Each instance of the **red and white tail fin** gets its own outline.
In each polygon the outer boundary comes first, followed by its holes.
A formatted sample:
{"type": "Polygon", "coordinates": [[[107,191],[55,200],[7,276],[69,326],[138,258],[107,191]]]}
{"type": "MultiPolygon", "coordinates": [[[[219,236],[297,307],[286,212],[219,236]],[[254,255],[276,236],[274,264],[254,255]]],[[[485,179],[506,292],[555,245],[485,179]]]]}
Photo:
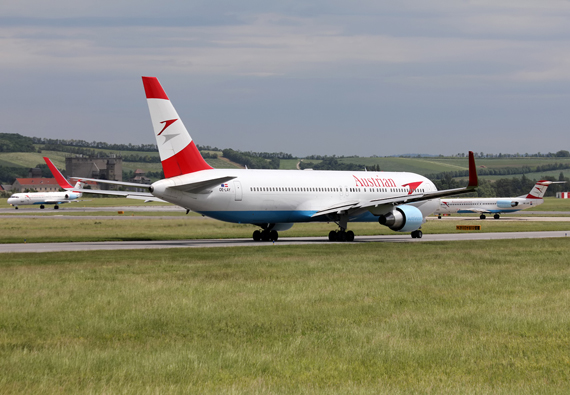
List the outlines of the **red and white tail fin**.
{"type": "Polygon", "coordinates": [[[530,192],[526,197],[528,199],[542,199],[544,196],[549,185],[557,183],[565,183],[565,181],[556,181],[540,180],[542,181],[538,181],[530,192]]]}
{"type": "Polygon", "coordinates": [[[155,135],[165,177],[168,178],[204,170],[213,169],[204,160],[193,142],[191,137],[156,77],[142,77],[143,82],[155,135]]]}
{"type": "Polygon", "coordinates": [[[74,188],[73,186],[69,184],[69,183],[62,174],[56,167],[49,158],[45,157],[43,157],[43,158],[55,179],[60,187],[66,190],[69,190],[74,188]]]}

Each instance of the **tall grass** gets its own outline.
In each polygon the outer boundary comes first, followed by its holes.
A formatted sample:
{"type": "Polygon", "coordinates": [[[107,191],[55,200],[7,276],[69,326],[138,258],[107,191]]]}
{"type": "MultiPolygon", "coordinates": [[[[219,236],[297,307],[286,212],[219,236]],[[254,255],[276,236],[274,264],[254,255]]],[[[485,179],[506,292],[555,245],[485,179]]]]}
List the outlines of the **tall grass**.
{"type": "Polygon", "coordinates": [[[343,245],[300,247],[209,249],[49,254],[3,254],[0,270],[0,393],[506,393],[568,393],[570,389],[570,284],[569,239],[448,243],[343,245]]]}

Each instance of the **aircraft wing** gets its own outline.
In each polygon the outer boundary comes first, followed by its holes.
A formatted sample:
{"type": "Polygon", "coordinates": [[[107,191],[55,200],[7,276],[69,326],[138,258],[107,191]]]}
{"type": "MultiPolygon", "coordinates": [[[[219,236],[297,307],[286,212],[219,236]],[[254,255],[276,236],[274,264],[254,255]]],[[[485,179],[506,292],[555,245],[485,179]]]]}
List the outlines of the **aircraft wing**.
{"type": "Polygon", "coordinates": [[[478,181],[475,164],[473,152],[469,151],[469,182],[467,187],[450,189],[438,191],[422,193],[415,193],[392,197],[374,199],[366,201],[350,202],[335,206],[326,208],[315,213],[311,216],[314,217],[335,213],[340,214],[345,212],[349,212],[376,207],[387,204],[396,205],[422,201],[448,196],[471,192],[475,190],[478,186],[478,181]]]}

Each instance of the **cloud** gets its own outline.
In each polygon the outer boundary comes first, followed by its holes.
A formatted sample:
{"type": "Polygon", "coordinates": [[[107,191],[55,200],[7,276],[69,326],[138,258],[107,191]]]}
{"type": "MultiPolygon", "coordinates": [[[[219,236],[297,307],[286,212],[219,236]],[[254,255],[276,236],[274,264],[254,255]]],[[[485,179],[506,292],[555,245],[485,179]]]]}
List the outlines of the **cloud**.
{"type": "MultiPolygon", "coordinates": [[[[59,119],[49,119],[60,103],[42,103],[57,86],[76,120],[89,119],[79,132],[88,140],[102,129],[109,131],[110,139],[121,137],[121,142],[137,141],[138,135],[127,130],[143,128],[143,120],[134,127],[126,120],[125,107],[139,118],[141,110],[129,95],[140,95],[139,75],[155,75],[169,83],[168,91],[180,92],[181,104],[195,110],[191,114],[196,125],[226,143],[258,145],[238,148],[269,151],[276,132],[287,137],[280,144],[291,144],[292,137],[305,138],[317,146],[327,140],[320,153],[370,149],[363,142],[382,134],[390,151],[403,144],[397,135],[431,134],[437,142],[453,131],[462,142],[463,131],[482,130],[479,135],[492,140],[500,130],[527,129],[540,124],[530,114],[558,107],[555,101],[568,95],[570,39],[567,24],[570,8],[567,1],[432,1],[406,0],[395,2],[286,1],[277,3],[248,0],[241,2],[138,2],[121,0],[111,3],[58,1],[53,4],[37,1],[8,3],[0,22],[0,52],[0,76],[4,89],[13,89],[13,101],[0,113],[15,129],[45,127],[44,133],[63,133],[59,119]],[[109,115],[100,125],[91,125],[102,112],[109,115]],[[15,108],[25,92],[26,110],[15,108]],[[236,138],[236,129],[252,137],[247,140],[236,138]],[[355,138],[354,146],[343,138],[348,133],[355,138]],[[29,112],[37,114],[37,120],[25,119],[29,112]],[[91,97],[84,106],[81,95],[91,97]],[[116,134],[113,127],[126,132],[116,134]]],[[[566,120],[554,110],[550,121],[553,129],[562,130],[566,120]]],[[[433,142],[431,153],[443,145],[433,142]]],[[[477,150],[489,149],[483,141],[477,150]]],[[[421,150],[406,147],[406,152],[421,150]]]]}

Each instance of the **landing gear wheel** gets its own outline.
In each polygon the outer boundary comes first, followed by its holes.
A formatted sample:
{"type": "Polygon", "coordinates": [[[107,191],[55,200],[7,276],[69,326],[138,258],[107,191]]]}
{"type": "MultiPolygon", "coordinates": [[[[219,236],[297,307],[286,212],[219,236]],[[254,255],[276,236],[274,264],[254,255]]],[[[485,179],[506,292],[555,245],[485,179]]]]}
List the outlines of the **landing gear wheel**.
{"type": "Polygon", "coordinates": [[[438,219],[441,219],[443,217],[440,215],[438,215],[438,219]]]}
{"type": "Polygon", "coordinates": [[[261,240],[264,241],[269,241],[269,231],[265,230],[264,229],[261,233],[261,240]]]}
{"type": "Polygon", "coordinates": [[[416,231],[411,232],[411,237],[414,238],[422,238],[423,234],[424,233],[420,230],[416,230],[416,231]]]}
{"type": "Polygon", "coordinates": [[[350,242],[354,241],[354,238],[355,236],[353,231],[347,231],[346,234],[346,241],[350,242]]]}
{"type": "Polygon", "coordinates": [[[16,211],[18,208],[18,206],[15,206],[16,211]]]}
{"type": "Polygon", "coordinates": [[[333,230],[332,229],[329,233],[328,237],[329,241],[334,242],[332,241],[337,241],[337,232],[333,230]]]}
{"type": "Polygon", "coordinates": [[[273,241],[277,241],[278,239],[278,232],[275,230],[271,230],[269,233],[269,239],[273,241]]]}
{"type": "Polygon", "coordinates": [[[482,215],[481,213],[480,218],[482,220],[486,219],[486,217],[483,213],[482,215]]]}
{"type": "Polygon", "coordinates": [[[499,214],[495,214],[494,217],[494,219],[499,219],[500,217],[500,215],[499,214]]]}
{"type": "Polygon", "coordinates": [[[40,209],[44,209],[46,207],[44,205],[40,205],[40,209]]]}
{"type": "Polygon", "coordinates": [[[342,242],[346,241],[346,235],[345,231],[341,231],[343,230],[337,232],[337,241],[341,241],[342,242]]]}
{"type": "Polygon", "coordinates": [[[54,206],[54,210],[56,210],[60,208],[58,207],[60,206],[56,205],[54,206]]]}
{"type": "Polygon", "coordinates": [[[260,241],[261,239],[261,232],[259,230],[255,230],[253,233],[253,240],[256,241],[260,241]]]}

